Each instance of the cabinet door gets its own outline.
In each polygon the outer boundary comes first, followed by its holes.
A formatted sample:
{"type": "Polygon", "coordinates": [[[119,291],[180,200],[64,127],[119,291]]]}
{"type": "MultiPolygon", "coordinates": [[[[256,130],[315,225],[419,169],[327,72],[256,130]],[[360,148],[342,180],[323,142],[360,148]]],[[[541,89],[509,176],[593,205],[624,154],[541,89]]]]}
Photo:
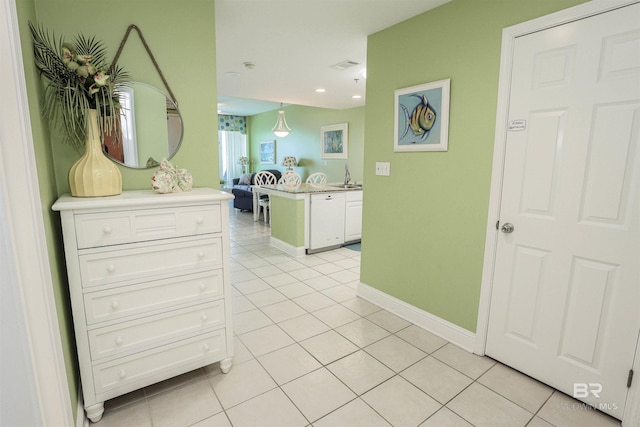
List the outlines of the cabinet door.
{"type": "Polygon", "coordinates": [[[344,244],[345,211],[345,195],[341,193],[324,193],[322,194],[316,194],[311,196],[310,234],[309,243],[310,249],[314,249],[327,247],[344,244]]]}
{"type": "Polygon", "coordinates": [[[345,219],[345,242],[360,240],[362,235],[362,201],[346,202],[345,219]]]}

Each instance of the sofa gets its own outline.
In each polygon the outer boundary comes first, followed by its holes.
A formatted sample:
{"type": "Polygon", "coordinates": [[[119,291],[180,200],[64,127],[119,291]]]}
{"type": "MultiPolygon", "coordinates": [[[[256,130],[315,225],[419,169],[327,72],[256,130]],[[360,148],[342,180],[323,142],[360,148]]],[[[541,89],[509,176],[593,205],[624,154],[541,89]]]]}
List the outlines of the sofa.
{"type": "MultiPolygon", "coordinates": [[[[255,178],[256,172],[249,175],[245,174],[242,178],[234,178],[233,180],[232,193],[235,197],[233,204],[234,208],[246,211],[253,211],[253,195],[251,185],[255,185],[255,178]],[[249,185],[245,183],[249,181],[249,185]]],[[[281,173],[279,170],[269,169],[266,170],[274,174],[277,180],[281,179],[281,173]]],[[[261,198],[269,197],[265,194],[261,194],[261,198]]]]}

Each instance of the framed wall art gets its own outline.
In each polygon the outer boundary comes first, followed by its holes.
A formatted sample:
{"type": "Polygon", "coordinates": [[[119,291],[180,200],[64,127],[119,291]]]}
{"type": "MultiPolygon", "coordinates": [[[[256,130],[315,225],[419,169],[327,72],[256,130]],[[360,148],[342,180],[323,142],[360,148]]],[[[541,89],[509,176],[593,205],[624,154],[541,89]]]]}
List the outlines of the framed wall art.
{"type": "Polygon", "coordinates": [[[321,127],[322,159],[348,159],[348,123],[341,123],[321,127]]]}
{"type": "Polygon", "coordinates": [[[270,141],[264,141],[260,142],[260,153],[259,151],[260,159],[260,164],[275,164],[276,155],[275,148],[276,140],[270,141]]]}
{"type": "Polygon", "coordinates": [[[435,151],[448,151],[448,133],[450,86],[450,79],[446,79],[396,90],[394,94],[394,152],[435,151]]]}

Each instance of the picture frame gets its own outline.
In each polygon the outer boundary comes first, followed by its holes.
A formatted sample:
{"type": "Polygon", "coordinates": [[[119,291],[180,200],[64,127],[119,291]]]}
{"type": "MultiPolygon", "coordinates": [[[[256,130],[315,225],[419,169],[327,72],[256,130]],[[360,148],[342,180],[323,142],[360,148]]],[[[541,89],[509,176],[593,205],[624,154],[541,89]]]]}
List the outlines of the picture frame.
{"type": "Polygon", "coordinates": [[[322,159],[348,159],[348,123],[340,123],[338,124],[327,125],[321,127],[321,133],[322,159]]]}
{"type": "Polygon", "coordinates": [[[269,140],[260,142],[260,148],[259,155],[261,164],[276,164],[276,140],[269,140]]]}
{"type": "Polygon", "coordinates": [[[394,152],[448,151],[449,104],[450,100],[450,78],[400,89],[394,91],[394,152]]]}

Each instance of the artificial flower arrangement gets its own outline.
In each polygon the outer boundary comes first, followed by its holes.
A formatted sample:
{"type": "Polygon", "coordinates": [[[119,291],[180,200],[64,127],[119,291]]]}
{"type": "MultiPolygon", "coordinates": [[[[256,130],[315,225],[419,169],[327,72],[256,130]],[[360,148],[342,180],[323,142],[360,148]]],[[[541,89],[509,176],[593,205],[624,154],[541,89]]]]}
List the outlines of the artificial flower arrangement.
{"type": "Polygon", "coordinates": [[[70,143],[78,152],[85,146],[87,128],[86,123],[88,111],[94,108],[97,112],[101,138],[115,129],[120,119],[118,111],[120,109],[118,87],[129,82],[129,74],[118,66],[112,67],[107,63],[105,45],[93,37],[88,38],[80,34],[76,36],[73,43],[69,43],[48,33],[42,26],[36,28],[33,24],[29,23],[33,41],[34,56],[35,64],[41,76],[46,82],[42,109],[44,117],[55,127],[61,127],[66,142],[70,143]]]}
{"type": "Polygon", "coordinates": [[[245,173],[246,171],[246,167],[249,163],[249,161],[248,157],[244,156],[243,156],[239,158],[238,163],[239,164],[241,165],[242,169],[242,173],[245,173]]]}

